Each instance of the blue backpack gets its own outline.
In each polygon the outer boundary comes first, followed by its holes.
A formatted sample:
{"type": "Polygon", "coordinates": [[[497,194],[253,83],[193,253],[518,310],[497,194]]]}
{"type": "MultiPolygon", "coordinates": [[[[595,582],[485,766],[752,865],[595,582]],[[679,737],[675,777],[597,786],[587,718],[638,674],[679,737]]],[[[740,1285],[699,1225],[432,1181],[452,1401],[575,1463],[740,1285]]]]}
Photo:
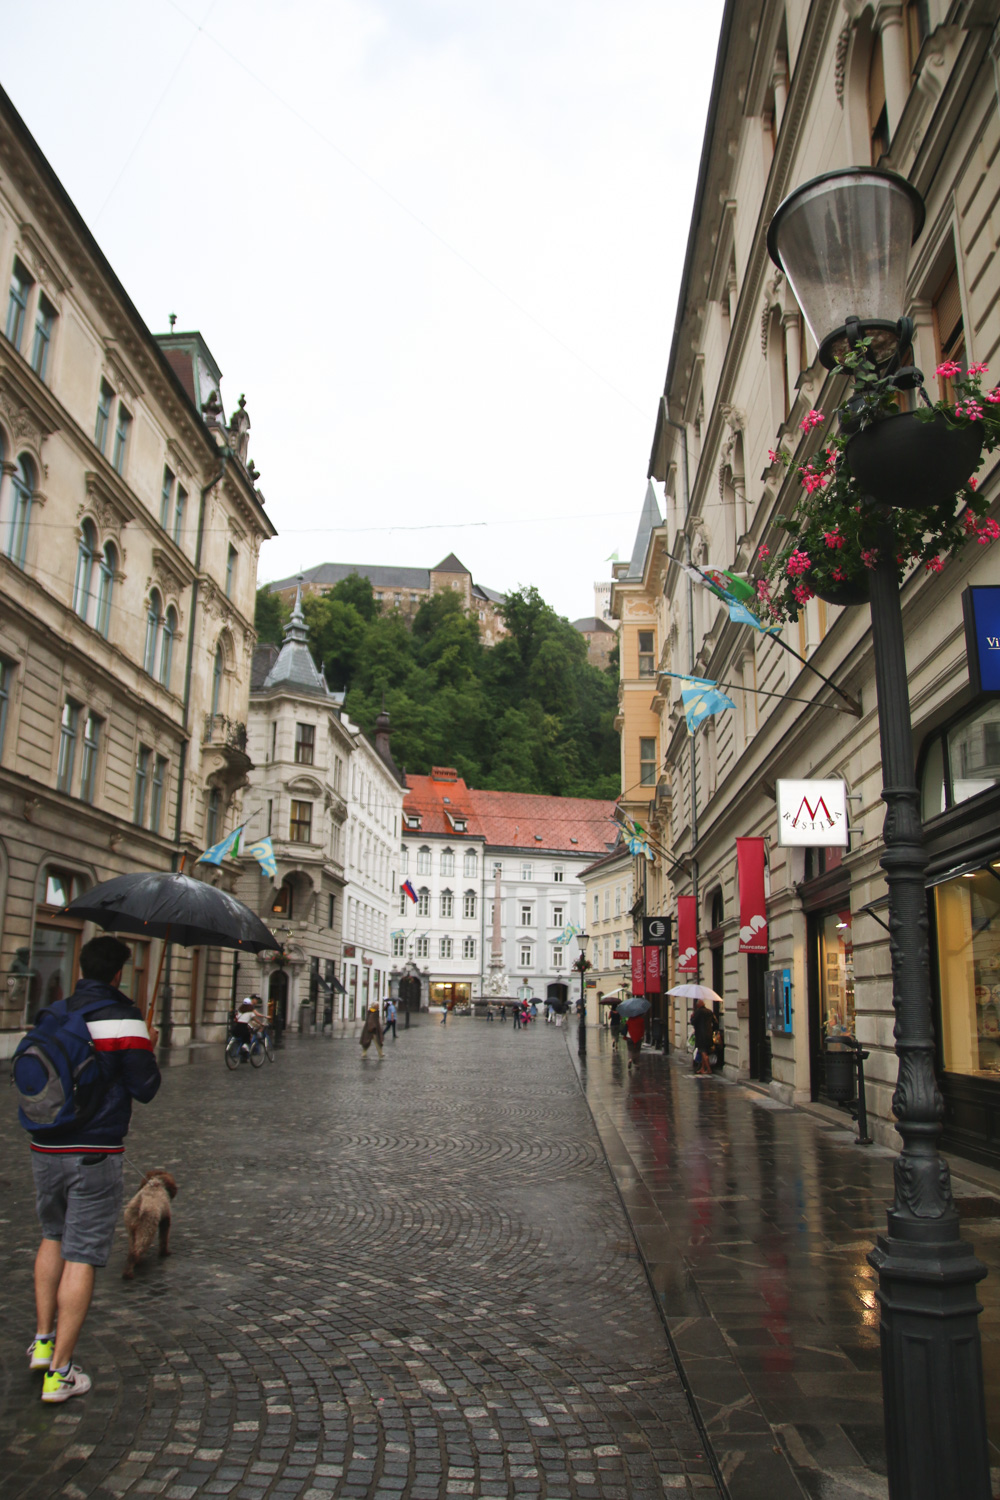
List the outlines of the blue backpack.
{"type": "Polygon", "coordinates": [[[18,1094],[19,1120],[24,1128],[34,1134],[83,1125],[92,1118],[100,1104],[106,1089],[106,1078],[87,1025],[87,1016],[107,1007],[108,999],[103,999],[70,1011],[65,1000],[57,1001],[39,1013],[33,1026],[17,1046],[11,1061],[11,1082],[18,1094]]]}

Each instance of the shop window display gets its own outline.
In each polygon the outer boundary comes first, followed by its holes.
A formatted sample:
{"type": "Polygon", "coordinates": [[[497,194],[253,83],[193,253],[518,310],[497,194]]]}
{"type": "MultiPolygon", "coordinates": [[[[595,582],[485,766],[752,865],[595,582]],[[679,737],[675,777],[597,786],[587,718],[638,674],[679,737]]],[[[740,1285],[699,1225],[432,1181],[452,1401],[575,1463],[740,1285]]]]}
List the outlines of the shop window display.
{"type": "Polygon", "coordinates": [[[945,1072],[994,1077],[1000,1073],[1000,860],[996,865],[959,876],[936,887],[934,893],[941,1004],[941,1039],[945,1072]]]}
{"type": "Polygon", "coordinates": [[[824,914],[819,921],[819,988],[822,1032],[824,1040],[831,1040],[840,1036],[855,1035],[854,969],[851,912],[846,910],[824,914]]]}

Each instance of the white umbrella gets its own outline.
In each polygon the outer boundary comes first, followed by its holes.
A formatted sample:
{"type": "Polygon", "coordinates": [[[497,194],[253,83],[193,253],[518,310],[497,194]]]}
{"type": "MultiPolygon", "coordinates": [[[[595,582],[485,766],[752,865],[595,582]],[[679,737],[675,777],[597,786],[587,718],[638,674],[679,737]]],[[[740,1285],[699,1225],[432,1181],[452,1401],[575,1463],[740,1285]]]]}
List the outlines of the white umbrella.
{"type": "Polygon", "coordinates": [[[708,1002],[714,1001],[724,1004],[723,997],[709,987],[693,983],[678,985],[666,992],[670,995],[693,1000],[702,999],[708,1002]]]}

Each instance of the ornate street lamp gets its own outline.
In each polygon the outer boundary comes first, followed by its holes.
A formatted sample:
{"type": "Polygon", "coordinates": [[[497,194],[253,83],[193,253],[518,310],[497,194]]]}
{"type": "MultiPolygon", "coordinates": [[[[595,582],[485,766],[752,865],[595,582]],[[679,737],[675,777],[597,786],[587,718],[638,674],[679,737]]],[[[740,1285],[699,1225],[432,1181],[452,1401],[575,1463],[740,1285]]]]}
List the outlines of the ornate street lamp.
{"type": "Polygon", "coordinates": [[[578,1036],[578,1055],[585,1060],[587,1047],[586,1032],[586,974],[592,967],[586,957],[586,950],[589,939],[589,935],[584,931],[578,931],[575,936],[580,950],[578,958],[573,966],[580,974],[580,1012],[578,1036]]]}
{"type": "MultiPolygon", "coordinates": [[[[867,1258],[879,1277],[882,1367],[890,1500],[939,1500],[944,1494],[986,1500],[991,1496],[976,1285],[987,1270],[961,1238],[948,1167],[937,1150],[944,1107],[935,1076],[924,852],[914,757],[898,577],[888,520],[869,585],[886,818],[881,862],[888,886],[895,1048],[899,1062],[893,1109],[903,1145],[894,1167],[894,1201],[888,1212],[888,1228],[867,1258]]],[[[870,357],[890,378],[909,348],[913,325],[899,316],[904,303],[908,252],[924,221],[923,201],[909,183],[890,171],[865,168],[834,172],[802,185],[778,207],[768,231],[768,252],[785,273],[829,369],[862,337],[871,336],[870,357]]],[[[894,417],[864,429],[868,445],[892,444],[894,417]]],[[[880,488],[865,474],[870,499],[889,518],[894,487],[880,488]]],[[[913,388],[923,377],[909,367],[898,372],[898,387],[913,388]]]]}

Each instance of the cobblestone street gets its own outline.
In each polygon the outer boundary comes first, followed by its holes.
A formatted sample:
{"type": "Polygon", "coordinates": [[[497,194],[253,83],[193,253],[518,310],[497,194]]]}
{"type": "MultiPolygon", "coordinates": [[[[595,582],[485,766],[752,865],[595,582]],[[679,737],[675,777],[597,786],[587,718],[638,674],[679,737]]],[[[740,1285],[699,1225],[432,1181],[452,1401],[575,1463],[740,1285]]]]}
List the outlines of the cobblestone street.
{"type": "MultiPolygon", "coordinates": [[[[378,1496],[430,1500],[449,1495],[577,1497],[715,1493],[714,1483],[561,1029],[453,1021],[445,1028],[426,1019],[364,1062],[354,1039],[290,1041],[272,1066],[226,1073],[219,1048],[197,1053],[193,1065],[171,1069],[154,1104],[136,1108],[127,1154],[134,1168],[167,1167],[178,1181],[170,1260],[146,1259],[130,1285],[121,1281],[122,1229],[76,1353],[95,1385],[90,1395],[60,1407],[43,1406],[23,1352],[34,1331],[31,1274],[37,1239],[27,1146],[9,1107],[2,1123],[3,1407],[1,1437],[4,1497],[193,1496],[378,1496]]],[[[126,1167],[127,1194],[139,1178],[126,1167]]]]}

